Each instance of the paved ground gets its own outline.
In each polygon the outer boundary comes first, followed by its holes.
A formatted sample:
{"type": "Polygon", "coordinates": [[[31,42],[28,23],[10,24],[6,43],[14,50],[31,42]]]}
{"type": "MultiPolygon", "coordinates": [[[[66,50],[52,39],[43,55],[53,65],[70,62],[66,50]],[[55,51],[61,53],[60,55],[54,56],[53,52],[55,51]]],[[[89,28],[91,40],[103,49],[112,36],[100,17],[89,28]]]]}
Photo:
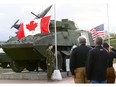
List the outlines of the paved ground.
{"type": "Polygon", "coordinates": [[[47,81],[46,72],[41,71],[41,70],[38,72],[30,72],[25,70],[21,73],[17,73],[12,71],[10,68],[6,69],[4,69],[0,68],[0,83],[33,83],[46,84],[50,83],[54,84],[55,82],[55,84],[60,83],[74,83],[73,80],[74,79],[70,76],[71,77],[67,76],[67,72],[60,72],[62,76],[62,80],[58,81],[59,80],[55,81],[57,80],[50,82],[47,81]]]}
{"type": "MultiPolygon", "coordinates": [[[[23,72],[19,73],[13,72],[12,69],[8,68],[10,69],[0,69],[0,79],[3,80],[47,80],[47,73],[42,71],[42,70],[38,72],[34,71],[28,72],[30,71],[24,70],[23,72]]],[[[67,72],[60,72],[60,73],[62,76],[62,78],[66,78],[67,76],[67,72]]]]}
{"type": "Polygon", "coordinates": [[[63,80],[57,81],[53,81],[49,82],[46,80],[0,80],[0,83],[26,83],[33,84],[31,83],[42,84],[49,84],[47,83],[52,84],[74,84],[73,78],[71,77],[66,77],[68,78],[63,78],[63,80]]]}
{"type": "MultiPolygon", "coordinates": [[[[63,80],[57,81],[48,82],[47,80],[0,80],[0,83],[6,83],[4,84],[9,83],[22,83],[33,84],[31,83],[38,84],[74,84],[73,78],[71,77],[66,77],[68,78],[63,78],[63,80]]],[[[116,72],[116,62],[114,65],[115,70],[116,72]]],[[[115,83],[116,83],[116,82],[115,81],[115,83]]]]}

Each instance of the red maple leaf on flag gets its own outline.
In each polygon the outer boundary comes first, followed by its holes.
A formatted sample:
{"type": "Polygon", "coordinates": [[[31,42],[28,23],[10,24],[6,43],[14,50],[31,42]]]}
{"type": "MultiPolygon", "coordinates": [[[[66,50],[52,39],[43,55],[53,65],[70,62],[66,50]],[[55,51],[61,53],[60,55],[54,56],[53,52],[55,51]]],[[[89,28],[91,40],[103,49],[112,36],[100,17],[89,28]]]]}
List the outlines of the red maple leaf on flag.
{"type": "Polygon", "coordinates": [[[30,23],[26,25],[26,28],[30,31],[36,30],[34,29],[36,28],[38,23],[34,23],[34,21],[30,21],[30,23]]]}

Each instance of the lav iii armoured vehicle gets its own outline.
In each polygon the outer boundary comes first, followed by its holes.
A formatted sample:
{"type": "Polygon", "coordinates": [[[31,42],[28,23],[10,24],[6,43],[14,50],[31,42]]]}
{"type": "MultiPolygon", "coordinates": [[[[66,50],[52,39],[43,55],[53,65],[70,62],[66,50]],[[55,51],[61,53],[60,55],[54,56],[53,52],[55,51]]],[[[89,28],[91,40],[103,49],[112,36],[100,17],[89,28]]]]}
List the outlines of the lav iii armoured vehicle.
{"type": "MultiPolygon", "coordinates": [[[[17,36],[15,36],[11,38],[7,41],[1,46],[4,51],[11,59],[11,65],[10,65],[13,71],[17,72],[21,72],[25,68],[30,71],[34,71],[38,66],[45,71],[46,69],[46,51],[48,44],[53,44],[55,47],[55,41],[54,24],[54,20],[51,20],[49,25],[50,33],[48,34],[37,34],[32,36],[30,35],[20,40],[17,39],[17,36]]],[[[74,22],[67,19],[63,19],[60,21],[56,21],[57,39],[58,61],[58,69],[66,70],[66,66],[65,62],[68,55],[69,57],[70,53],[70,50],[73,44],[79,43],[77,41],[78,36],[84,35],[87,39],[87,44],[91,46],[94,46],[94,44],[92,40],[91,35],[88,31],[83,30],[79,30],[76,26],[74,22]]]]}
{"type": "MultiPolygon", "coordinates": [[[[25,68],[30,71],[34,71],[39,63],[40,68],[43,68],[41,69],[46,70],[46,61],[45,63],[46,57],[46,49],[49,43],[50,44],[56,45],[54,43],[55,40],[54,39],[55,34],[54,31],[54,27],[53,20],[51,20],[50,27],[49,25],[51,33],[47,34],[37,34],[33,36],[28,36],[20,40],[17,39],[17,36],[10,38],[6,43],[2,45],[2,48],[8,56],[12,59],[11,64],[11,68],[16,72],[21,72],[25,68]]],[[[62,21],[56,21],[57,36],[57,40],[58,56],[58,68],[61,69],[65,70],[65,61],[66,57],[70,54],[70,50],[73,44],[79,43],[77,41],[77,39],[78,37],[82,35],[86,35],[84,36],[87,37],[87,45],[94,46],[91,36],[91,35],[88,31],[82,30],[78,30],[76,27],[74,22],[67,19],[62,19],[62,21]]]]}

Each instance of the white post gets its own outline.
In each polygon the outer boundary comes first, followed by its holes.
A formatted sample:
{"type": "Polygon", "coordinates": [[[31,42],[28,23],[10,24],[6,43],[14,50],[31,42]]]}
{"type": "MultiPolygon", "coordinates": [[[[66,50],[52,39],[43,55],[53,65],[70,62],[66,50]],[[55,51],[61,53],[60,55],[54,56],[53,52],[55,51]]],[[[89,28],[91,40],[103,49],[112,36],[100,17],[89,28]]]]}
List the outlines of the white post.
{"type": "Polygon", "coordinates": [[[54,5],[54,22],[55,34],[55,50],[56,62],[56,69],[58,69],[58,66],[57,63],[58,65],[57,61],[58,63],[57,58],[57,38],[56,25],[56,13],[55,2],[54,5]]]}
{"type": "Polygon", "coordinates": [[[108,31],[108,41],[110,47],[110,38],[109,25],[109,13],[108,2],[107,4],[107,19],[108,31]]]}
{"type": "Polygon", "coordinates": [[[55,4],[54,2],[54,21],[55,33],[55,50],[56,62],[56,71],[55,69],[52,75],[52,79],[55,80],[62,80],[62,76],[61,75],[60,70],[58,70],[58,65],[57,52],[57,38],[56,25],[56,14],[55,10],[56,12],[55,4]]]}

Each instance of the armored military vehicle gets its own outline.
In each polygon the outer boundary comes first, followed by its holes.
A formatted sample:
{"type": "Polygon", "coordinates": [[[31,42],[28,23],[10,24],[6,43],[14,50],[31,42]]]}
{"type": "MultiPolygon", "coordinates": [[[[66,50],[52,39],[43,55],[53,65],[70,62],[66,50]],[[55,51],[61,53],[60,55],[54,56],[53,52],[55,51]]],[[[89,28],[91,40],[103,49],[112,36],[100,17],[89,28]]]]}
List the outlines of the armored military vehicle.
{"type": "MultiPolygon", "coordinates": [[[[46,69],[46,51],[48,44],[53,44],[55,47],[55,35],[54,20],[51,20],[50,23],[49,27],[50,33],[46,34],[43,34],[29,35],[19,40],[17,37],[17,36],[12,37],[7,41],[3,44],[1,46],[4,51],[11,60],[10,65],[13,71],[17,72],[21,72],[25,68],[30,71],[34,71],[38,66],[45,71],[46,69]]],[[[60,21],[56,21],[57,39],[57,47],[58,65],[58,69],[66,71],[66,58],[70,56],[70,50],[73,44],[78,44],[77,39],[79,36],[84,35],[87,39],[87,44],[91,46],[94,46],[93,41],[91,37],[91,34],[87,31],[83,30],[79,30],[75,23],[74,22],[67,19],[63,19],[60,21]]],[[[44,17],[46,14],[50,9],[52,5],[51,5],[41,13],[42,14],[37,15],[31,12],[31,13],[35,15],[37,19],[44,17]]],[[[16,25],[19,20],[17,20],[11,28],[15,27],[18,31],[20,25],[16,25]]],[[[54,53],[54,49],[55,49],[54,47],[53,51],[54,53]]]]}
{"type": "MultiPolygon", "coordinates": [[[[0,67],[5,68],[9,68],[10,66],[10,59],[6,54],[0,46],[0,67]]],[[[0,45],[2,45],[4,42],[5,41],[0,41],[0,45]]]]}
{"type": "MultiPolygon", "coordinates": [[[[47,34],[42,34],[30,35],[20,40],[17,39],[17,36],[15,36],[11,38],[7,41],[1,46],[5,53],[12,59],[11,62],[11,67],[13,71],[17,72],[21,72],[25,68],[30,71],[34,71],[36,69],[37,65],[39,65],[41,69],[46,70],[46,51],[48,44],[52,44],[55,45],[54,40],[55,42],[54,36],[55,38],[54,27],[54,20],[51,20],[49,27],[51,33],[47,34]]],[[[65,61],[67,56],[70,55],[70,50],[73,44],[79,43],[77,41],[78,36],[84,35],[87,39],[87,45],[94,46],[91,36],[91,35],[88,31],[82,30],[80,30],[76,27],[74,22],[67,19],[63,19],[60,21],[56,21],[57,36],[57,40],[58,58],[58,68],[63,70],[67,70],[66,69],[65,61]]]]}

